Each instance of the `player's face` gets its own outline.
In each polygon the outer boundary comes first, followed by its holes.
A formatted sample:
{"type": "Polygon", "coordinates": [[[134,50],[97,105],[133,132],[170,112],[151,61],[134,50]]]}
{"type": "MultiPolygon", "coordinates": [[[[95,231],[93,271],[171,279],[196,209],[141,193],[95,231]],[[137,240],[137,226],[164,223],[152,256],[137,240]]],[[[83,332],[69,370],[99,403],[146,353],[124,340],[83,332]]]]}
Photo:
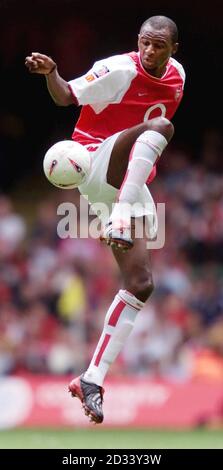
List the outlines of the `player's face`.
{"type": "Polygon", "coordinates": [[[173,44],[170,33],[168,29],[157,30],[148,24],[139,35],[138,42],[139,51],[142,64],[146,71],[151,74],[157,77],[161,77],[165,69],[166,63],[167,63],[171,55],[175,53],[177,49],[178,44],[176,43],[173,44]]]}

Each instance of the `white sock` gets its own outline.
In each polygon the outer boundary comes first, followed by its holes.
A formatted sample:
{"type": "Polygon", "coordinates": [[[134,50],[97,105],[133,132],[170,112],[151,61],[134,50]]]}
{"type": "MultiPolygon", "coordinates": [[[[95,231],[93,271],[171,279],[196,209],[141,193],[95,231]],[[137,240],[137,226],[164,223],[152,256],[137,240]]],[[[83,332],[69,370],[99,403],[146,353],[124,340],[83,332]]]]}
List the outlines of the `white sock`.
{"type": "Polygon", "coordinates": [[[130,221],[131,204],[132,205],[139,200],[139,193],[146,182],[152,170],[155,163],[162,153],[168,143],[164,136],[156,131],[149,130],[142,133],[137,139],[131,151],[129,163],[127,171],[119,193],[118,201],[114,206],[110,219],[113,222],[120,220],[128,225],[130,221]]]}
{"type": "Polygon", "coordinates": [[[84,375],[85,380],[95,383],[101,386],[110,366],[115,360],[125,343],[133,327],[138,312],[145,305],[132,294],[125,290],[120,290],[114,299],[105,317],[104,326],[102,333],[90,364],[84,375]]]}

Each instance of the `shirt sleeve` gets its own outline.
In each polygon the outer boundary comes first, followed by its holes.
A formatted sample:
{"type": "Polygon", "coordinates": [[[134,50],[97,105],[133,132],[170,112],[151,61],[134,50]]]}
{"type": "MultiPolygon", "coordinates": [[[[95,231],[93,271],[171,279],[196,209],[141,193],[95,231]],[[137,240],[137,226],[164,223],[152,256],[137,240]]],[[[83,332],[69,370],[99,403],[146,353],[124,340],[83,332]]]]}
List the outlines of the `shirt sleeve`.
{"type": "Polygon", "coordinates": [[[124,54],[122,55],[118,55],[95,62],[92,68],[84,75],[76,79],[69,81],[69,86],[72,93],[78,102],[79,105],[91,105],[96,113],[100,113],[108,104],[115,103],[119,103],[128,89],[132,81],[137,74],[135,64],[130,56],[124,54]]]}
{"type": "Polygon", "coordinates": [[[175,68],[178,72],[182,80],[182,89],[184,89],[185,82],[186,76],[185,71],[183,67],[177,60],[172,57],[170,59],[171,64],[175,67],[175,68]]]}

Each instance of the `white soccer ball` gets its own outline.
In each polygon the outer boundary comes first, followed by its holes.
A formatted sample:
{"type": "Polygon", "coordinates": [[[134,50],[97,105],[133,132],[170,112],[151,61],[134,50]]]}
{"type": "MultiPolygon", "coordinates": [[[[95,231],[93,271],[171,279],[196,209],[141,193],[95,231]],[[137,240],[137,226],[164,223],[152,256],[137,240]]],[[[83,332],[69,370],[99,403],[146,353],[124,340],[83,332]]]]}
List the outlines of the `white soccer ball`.
{"type": "Polygon", "coordinates": [[[72,140],[66,140],[55,143],[45,154],[43,164],[44,173],[48,180],[56,187],[64,189],[70,189],[75,188],[82,184],[86,179],[90,172],[90,155],[86,148],[82,145],[72,140]]]}

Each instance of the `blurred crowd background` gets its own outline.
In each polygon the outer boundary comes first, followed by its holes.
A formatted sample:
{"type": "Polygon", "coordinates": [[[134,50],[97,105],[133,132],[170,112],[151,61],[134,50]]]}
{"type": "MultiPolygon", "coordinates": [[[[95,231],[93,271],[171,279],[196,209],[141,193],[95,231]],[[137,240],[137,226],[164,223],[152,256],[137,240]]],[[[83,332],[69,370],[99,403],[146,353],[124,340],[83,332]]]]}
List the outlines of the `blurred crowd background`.
{"type": "Polygon", "coordinates": [[[184,65],[188,76],[183,103],[174,120],[176,135],[159,165],[158,175],[150,188],[156,202],[166,202],[166,241],[164,249],[152,251],[152,260],[155,290],[149,302],[140,314],[134,330],[124,350],[110,372],[116,375],[135,374],[179,380],[202,377],[223,382],[223,186],[222,182],[223,148],[220,95],[220,40],[222,36],[222,25],[214,3],[210,12],[193,4],[193,11],[180,7],[173,0],[171,9],[162,0],[157,8],[150,8],[147,2],[141,1],[137,9],[124,1],[120,6],[115,0],[113,6],[105,12],[100,6],[67,0],[35,1],[35,9],[26,1],[0,1],[1,19],[0,40],[1,90],[0,135],[0,375],[23,372],[58,374],[79,373],[88,365],[102,326],[105,313],[121,282],[117,268],[109,249],[93,239],[59,239],[57,235],[57,206],[62,202],[71,201],[79,207],[78,191],[58,191],[45,181],[42,171],[42,159],[45,152],[56,141],[69,137],[79,113],[74,107],[57,108],[48,95],[43,77],[30,76],[24,66],[24,57],[32,51],[39,51],[54,56],[63,77],[69,79],[84,73],[98,58],[135,49],[138,29],[143,21],[154,14],[164,14],[174,19],[179,26],[181,47],[177,57],[184,65]]]}

